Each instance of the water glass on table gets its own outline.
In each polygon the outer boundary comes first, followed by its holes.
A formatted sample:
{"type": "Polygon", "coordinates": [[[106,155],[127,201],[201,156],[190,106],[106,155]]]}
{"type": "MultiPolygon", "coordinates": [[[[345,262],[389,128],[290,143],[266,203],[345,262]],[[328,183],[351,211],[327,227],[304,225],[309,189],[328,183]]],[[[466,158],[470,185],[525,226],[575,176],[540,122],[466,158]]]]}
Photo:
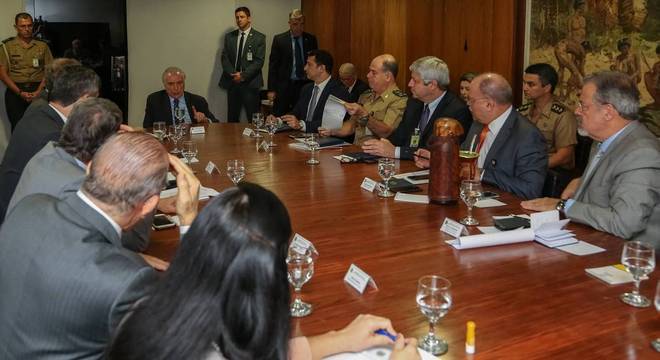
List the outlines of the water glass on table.
{"type": "Polygon", "coordinates": [[[163,142],[164,139],[167,131],[166,124],[165,122],[154,122],[153,125],[153,133],[160,142],[163,142]]]}
{"type": "Polygon", "coordinates": [[[467,207],[468,211],[468,215],[464,218],[459,221],[461,224],[468,225],[478,225],[479,223],[477,219],[472,216],[472,211],[473,207],[480,198],[483,192],[482,187],[480,181],[476,180],[462,180],[460,187],[460,197],[465,203],[467,207]]]}
{"type": "Polygon", "coordinates": [[[184,132],[183,128],[180,123],[177,125],[170,125],[169,128],[169,138],[172,142],[173,144],[173,148],[170,152],[170,153],[177,154],[181,153],[181,149],[179,149],[179,144],[181,140],[182,140],[184,136],[184,132]]]}
{"type": "Polygon", "coordinates": [[[197,147],[195,142],[191,141],[184,141],[183,143],[182,154],[185,158],[186,162],[189,166],[192,166],[192,160],[196,158],[198,153],[197,147]]]}
{"type": "Polygon", "coordinates": [[[648,307],[652,304],[649,299],[639,293],[639,285],[643,277],[651,273],[655,267],[655,251],[653,247],[648,244],[637,241],[629,241],[624,244],[621,260],[627,271],[632,274],[634,282],[634,287],[632,292],[622,294],[620,298],[623,302],[631,306],[641,308],[648,307]]]}
{"type": "Polygon", "coordinates": [[[417,304],[421,312],[429,320],[429,333],[425,336],[419,339],[419,347],[427,351],[436,356],[444,354],[448,351],[448,345],[446,341],[435,334],[435,326],[448,312],[452,305],[452,298],[450,290],[451,284],[448,279],[435,275],[422,276],[418,281],[418,287],[416,297],[417,304]]]}
{"type": "Polygon", "coordinates": [[[300,295],[302,286],[310,280],[314,273],[314,260],[311,252],[309,249],[303,254],[300,253],[293,249],[289,249],[286,260],[288,271],[288,280],[294,289],[294,300],[290,306],[290,315],[293,317],[303,317],[312,313],[312,305],[301,300],[300,295]]]}
{"type": "Polygon", "coordinates": [[[389,190],[389,181],[395,174],[395,163],[393,159],[389,158],[380,158],[378,161],[378,171],[380,176],[384,182],[384,187],[381,187],[378,193],[378,196],[383,197],[392,197],[396,194],[389,190]]]}
{"type": "Polygon", "coordinates": [[[262,134],[261,136],[260,131],[261,128],[264,124],[264,117],[263,113],[253,113],[252,116],[252,122],[255,128],[254,134],[253,137],[258,138],[262,138],[262,134]]]}
{"type": "Polygon", "coordinates": [[[310,151],[310,158],[305,162],[309,165],[316,165],[320,163],[320,161],[315,157],[316,153],[319,149],[319,143],[318,134],[314,133],[311,133],[306,136],[305,140],[305,144],[306,144],[310,151]]]}
{"type": "Polygon", "coordinates": [[[243,160],[229,160],[226,167],[228,176],[234,185],[236,185],[242,180],[245,175],[245,168],[243,160]]]}

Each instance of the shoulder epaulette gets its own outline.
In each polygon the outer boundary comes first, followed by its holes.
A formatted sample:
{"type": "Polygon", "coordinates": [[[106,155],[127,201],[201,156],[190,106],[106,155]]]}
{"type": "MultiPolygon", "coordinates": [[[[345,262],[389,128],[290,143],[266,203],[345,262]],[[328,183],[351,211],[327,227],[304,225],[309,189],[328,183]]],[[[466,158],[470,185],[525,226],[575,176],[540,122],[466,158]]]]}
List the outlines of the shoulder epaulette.
{"type": "Polygon", "coordinates": [[[557,103],[553,103],[551,107],[551,111],[555,113],[560,114],[564,112],[565,111],[565,107],[561,104],[557,103]]]}
{"type": "Polygon", "coordinates": [[[404,92],[398,89],[397,89],[392,92],[392,93],[397,96],[400,97],[407,97],[407,94],[404,92]]]}
{"type": "Polygon", "coordinates": [[[10,37],[1,41],[3,42],[1,43],[7,43],[7,42],[12,40],[16,37],[10,37]]]}
{"type": "Polygon", "coordinates": [[[517,111],[522,112],[520,111],[525,111],[529,109],[533,103],[531,102],[529,103],[524,104],[517,108],[517,111]]]}

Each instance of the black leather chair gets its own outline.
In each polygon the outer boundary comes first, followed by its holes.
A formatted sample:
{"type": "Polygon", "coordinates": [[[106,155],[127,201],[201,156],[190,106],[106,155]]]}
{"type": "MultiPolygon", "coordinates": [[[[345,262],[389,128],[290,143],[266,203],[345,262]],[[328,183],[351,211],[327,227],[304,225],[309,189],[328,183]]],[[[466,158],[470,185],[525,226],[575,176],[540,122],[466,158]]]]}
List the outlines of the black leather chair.
{"type": "Polygon", "coordinates": [[[573,170],[555,169],[548,169],[543,189],[543,196],[548,197],[559,198],[561,194],[570,181],[575,178],[580,177],[584,171],[588,162],[591,148],[593,141],[591,138],[577,134],[577,143],[575,147],[575,167],[573,170]]]}

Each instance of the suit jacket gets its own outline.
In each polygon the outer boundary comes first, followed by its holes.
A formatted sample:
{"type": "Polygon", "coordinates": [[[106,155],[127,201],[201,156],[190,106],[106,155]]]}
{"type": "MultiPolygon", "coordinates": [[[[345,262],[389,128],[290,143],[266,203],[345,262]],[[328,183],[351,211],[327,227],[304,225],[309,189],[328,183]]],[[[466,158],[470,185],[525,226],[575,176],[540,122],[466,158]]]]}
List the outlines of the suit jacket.
{"type": "MultiPolygon", "coordinates": [[[[168,125],[173,123],[173,119],[172,108],[169,97],[165,90],[160,90],[149,95],[147,99],[145,114],[143,122],[143,127],[146,128],[152,127],[154,122],[159,121],[165,121],[168,125]]],[[[192,123],[196,124],[197,122],[193,114],[192,107],[194,106],[197,111],[204,113],[207,118],[212,122],[218,122],[214,115],[210,112],[207,101],[201,96],[184,91],[184,97],[187,109],[190,115],[192,123]]]]}
{"type": "Polygon", "coordinates": [[[358,100],[360,95],[365,91],[369,89],[369,85],[360,79],[358,78],[355,83],[353,87],[349,93],[349,101],[354,103],[358,100]]]}
{"type": "Polygon", "coordinates": [[[317,104],[311,120],[306,118],[309,105],[313,93],[314,83],[306,84],[301,91],[301,95],[292,112],[298,119],[305,121],[305,131],[309,133],[316,132],[321,125],[323,113],[327,99],[331,94],[343,100],[347,100],[349,95],[344,86],[338,81],[331,77],[322,92],[318,95],[317,104]]]}
{"type": "MultiPolygon", "coordinates": [[[[274,36],[271,48],[271,52],[269,58],[268,83],[268,88],[280,92],[282,86],[286,85],[290,79],[293,68],[293,53],[290,30],[274,36]]],[[[318,49],[318,43],[316,37],[312,34],[303,32],[302,36],[303,48],[303,54],[305,61],[307,58],[307,53],[312,50],[318,49]]]]}
{"type": "MultiPolygon", "coordinates": [[[[471,113],[466,105],[460,98],[450,91],[447,90],[441,101],[440,101],[431,115],[425,128],[420,130],[420,139],[419,146],[423,148],[427,148],[429,139],[433,133],[433,125],[436,119],[443,117],[453,118],[459,121],[465,130],[469,129],[472,123],[471,113]]],[[[400,147],[400,159],[413,159],[413,154],[416,149],[410,147],[410,140],[419,123],[424,107],[424,103],[416,99],[409,99],[406,106],[401,124],[394,130],[389,139],[394,145],[400,147]]],[[[462,143],[465,135],[460,140],[462,143]]]]}
{"type": "MultiPolygon", "coordinates": [[[[265,42],[265,35],[252,28],[245,41],[241,58],[239,62],[239,66],[242,70],[242,76],[241,85],[245,85],[250,88],[260,89],[263,85],[262,68],[264,64],[266,47],[265,42]],[[252,52],[252,61],[248,60],[248,52],[252,52]]],[[[237,40],[239,36],[239,30],[237,29],[225,35],[221,60],[223,72],[219,84],[221,88],[228,89],[236,85],[233,81],[230,74],[238,71],[235,67],[238,49],[237,46],[237,40]]]]}
{"type": "MultiPolygon", "coordinates": [[[[641,123],[634,121],[628,125],[610,145],[593,169],[583,178],[573,198],[575,202],[566,210],[566,214],[571,220],[589,225],[598,230],[607,232],[626,239],[639,240],[652,244],[656,249],[660,249],[660,143],[641,123]]],[[[594,144],[592,151],[592,159],[598,149],[594,144]]],[[[591,164],[591,159],[587,169],[591,164]]]]}
{"type": "MultiPolygon", "coordinates": [[[[50,142],[29,161],[24,170],[9,204],[7,214],[11,213],[12,209],[24,198],[32,194],[47,194],[61,199],[66,196],[79,190],[85,177],[85,169],[80,166],[74,157],[61,148],[56,146],[54,142],[50,142]]],[[[149,244],[153,216],[149,215],[142,221],[137,223],[132,230],[123,232],[121,240],[124,247],[137,252],[145,251],[149,244]]]]}
{"type": "Polygon", "coordinates": [[[16,127],[7,147],[0,169],[0,223],[4,219],[6,211],[18,181],[25,166],[32,157],[50,141],[58,141],[64,122],[57,112],[47,104],[34,108],[22,118],[16,127]]]}
{"type": "MultiPolygon", "coordinates": [[[[483,165],[484,171],[482,181],[491,184],[525,199],[533,199],[541,196],[548,165],[548,158],[545,146],[545,140],[539,129],[514,109],[512,109],[489,150],[483,165]]],[[[474,136],[478,137],[483,127],[481,123],[474,121],[462,146],[463,150],[468,148],[474,136]]]]}
{"type": "Polygon", "coordinates": [[[109,222],[74,193],[61,200],[42,194],[36,194],[27,197],[18,203],[0,230],[0,286],[3,295],[0,299],[0,359],[101,359],[112,334],[120,321],[135,302],[144,296],[150,286],[156,282],[156,273],[137,254],[122,247],[119,236],[109,222]]]}

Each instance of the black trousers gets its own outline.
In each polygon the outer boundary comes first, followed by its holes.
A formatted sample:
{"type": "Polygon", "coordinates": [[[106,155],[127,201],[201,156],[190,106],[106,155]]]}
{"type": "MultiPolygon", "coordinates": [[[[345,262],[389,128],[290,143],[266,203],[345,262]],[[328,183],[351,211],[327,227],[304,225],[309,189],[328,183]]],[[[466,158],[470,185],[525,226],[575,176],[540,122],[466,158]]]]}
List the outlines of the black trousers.
{"type": "Polygon", "coordinates": [[[240,122],[241,109],[245,108],[247,118],[250,123],[252,120],[252,114],[259,111],[260,100],[259,95],[259,89],[249,87],[244,84],[234,84],[227,90],[228,110],[228,117],[227,115],[228,122],[240,122]]]}
{"type": "MultiPolygon", "coordinates": [[[[7,88],[5,95],[5,104],[8,116],[11,126],[11,131],[13,132],[16,126],[22,117],[30,103],[26,101],[19,95],[7,88]]],[[[39,84],[38,82],[34,82],[30,83],[15,83],[22,91],[31,92],[35,91],[38,88],[39,84]]]]}

